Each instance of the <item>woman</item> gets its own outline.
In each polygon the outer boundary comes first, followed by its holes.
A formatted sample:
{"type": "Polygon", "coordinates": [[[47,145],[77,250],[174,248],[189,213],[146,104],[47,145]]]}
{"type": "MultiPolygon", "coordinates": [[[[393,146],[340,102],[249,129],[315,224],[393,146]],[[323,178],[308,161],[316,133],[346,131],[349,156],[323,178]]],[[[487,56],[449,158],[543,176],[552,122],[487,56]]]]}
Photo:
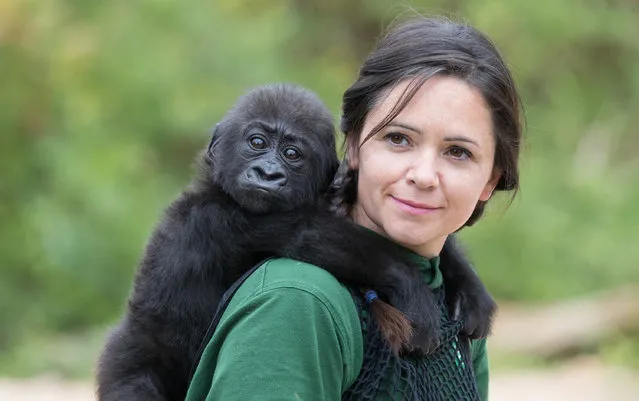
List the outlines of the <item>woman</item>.
{"type": "MultiPolygon", "coordinates": [[[[346,210],[355,222],[405,247],[407,252],[421,261],[423,277],[438,294],[443,292],[438,256],[448,235],[476,222],[495,190],[515,191],[518,187],[518,161],[521,133],[518,96],[510,73],[491,42],[473,28],[448,21],[422,18],[399,25],[384,37],[362,67],[358,79],[344,94],[341,127],[346,136],[346,165],[335,200],[339,210],[346,210]]],[[[392,355],[367,311],[376,294],[369,293],[364,301],[323,269],[282,258],[265,262],[238,288],[222,317],[194,375],[187,399],[227,400],[448,399],[487,399],[488,369],[485,339],[470,342],[458,334],[460,325],[450,319],[442,306],[442,345],[430,355],[407,354],[392,355]]]]}

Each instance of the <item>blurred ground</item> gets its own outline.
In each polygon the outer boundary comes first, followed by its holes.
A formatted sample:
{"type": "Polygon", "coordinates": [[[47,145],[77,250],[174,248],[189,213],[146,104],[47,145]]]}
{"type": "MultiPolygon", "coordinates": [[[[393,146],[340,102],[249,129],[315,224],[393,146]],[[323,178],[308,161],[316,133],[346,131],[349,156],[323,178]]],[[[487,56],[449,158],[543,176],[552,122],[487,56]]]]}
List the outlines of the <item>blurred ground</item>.
{"type": "Polygon", "coordinates": [[[582,361],[568,364],[556,369],[519,371],[512,371],[500,373],[495,373],[491,382],[490,401],[504,401],[508,400],[527,401],[625,401],[636,400],[639,393],[639,373],[625,368],[606,366],[593,361],[582,361]]]}
{"type": "MultiPolygon", "coordinates": [[[[623,368],[602,365],[595,360],[582,359],[556,369],[539,371],[534,370],[501,372],[494,373],[491,383],[491,401],[530,401],[534,400],[553,401],[626,401],[636,400],[639,393],[639,373],[623,368]]],[[[75,382],[65,381],[51,377],[44,377],[26,380],[0,379],[0,401],[84,401],[93,400],[93,391],[91,382],[75,382]]]]}

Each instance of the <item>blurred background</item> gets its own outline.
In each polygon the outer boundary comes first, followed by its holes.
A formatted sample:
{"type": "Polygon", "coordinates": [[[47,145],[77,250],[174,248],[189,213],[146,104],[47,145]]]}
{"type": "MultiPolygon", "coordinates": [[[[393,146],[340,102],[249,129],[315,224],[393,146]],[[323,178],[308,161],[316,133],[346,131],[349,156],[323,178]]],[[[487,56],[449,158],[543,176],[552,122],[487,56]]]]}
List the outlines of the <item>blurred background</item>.
{"type": "Polygon", "coordinates": [[[252,86],[275,81],[297,82],[317,92],[339,119],[341,94],[355,79],[359,65],[385,27],[398,15],[410,16],[409,6],[424,14],[439,14],[469,22],[493,38],[512,69],[525,103],[527,130],[522,162],[522,191],[509,208],[505,198],[494,202],[483,222],[461,233],[470,255],[501,308],[490,343],[493,399],[623,400],[639,391],[639,112],[639,0],[505,1],[438,0],[402,2],[349,0],[203,1],[148,0],[122,1],[0,0],[0,400],[92,399],[93,368],[107,330],[121,315],[143,245],[162,211],[188,182],[195,153],[208,142],[208,131],[238,96],[252,86]]]}

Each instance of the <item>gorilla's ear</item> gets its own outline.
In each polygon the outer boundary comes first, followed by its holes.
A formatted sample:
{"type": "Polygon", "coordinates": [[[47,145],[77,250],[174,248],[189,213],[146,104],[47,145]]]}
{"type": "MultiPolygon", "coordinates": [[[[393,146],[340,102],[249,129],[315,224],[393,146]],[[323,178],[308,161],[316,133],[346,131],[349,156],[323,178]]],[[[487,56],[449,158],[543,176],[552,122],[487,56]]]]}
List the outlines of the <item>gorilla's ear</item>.
{"type": "Polygon", "coordinates": [[[220,134],[220,123],[217,123],[213,129],[211,131],[211,139],[208,146],[207,150],[207,154],[209,158],[213,159],[213,152],[219,140],[220,134]]]}

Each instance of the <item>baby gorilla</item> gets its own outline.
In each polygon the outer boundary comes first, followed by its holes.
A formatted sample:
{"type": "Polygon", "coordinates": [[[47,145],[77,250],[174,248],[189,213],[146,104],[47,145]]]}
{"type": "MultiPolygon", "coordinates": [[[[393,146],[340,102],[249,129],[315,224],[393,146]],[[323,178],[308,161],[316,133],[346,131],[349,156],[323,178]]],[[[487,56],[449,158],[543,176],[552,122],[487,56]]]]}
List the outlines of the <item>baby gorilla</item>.
{"type": "MultiPolygon", "coordinates": [[[[198,362],[200,346],[208,340],[207,330],[223,294],[243,273],[269,256],[287,257],[320,266],[348,285],[372,288],[411,320],[420,343],[411,345],[424,350],[431,349],[438,340],[439,318],[433,294],[423,282],[417,269],[397,245],[329,212],[325,197],[338,165],[335,149],[333,119],[324,104],[311,92],[294,85],[270,85],[257,88],[244,95],[216,126],[209,146],[199,157],[197,174],[190,187],[172,204],[150,237],[140,264],[125,315],[108,339],[98,366],[98,398],[103,401],[184,400],[191,369],[198,362]]],[[[487,335],[494,306],[492,299],[462,256],[447,243],[444,252],[449,248],[447,264],[441,268],[454,291],[450,303],[461,303],[462,314],[466,319],[465,333],[474,337],[487,335]]]]}

